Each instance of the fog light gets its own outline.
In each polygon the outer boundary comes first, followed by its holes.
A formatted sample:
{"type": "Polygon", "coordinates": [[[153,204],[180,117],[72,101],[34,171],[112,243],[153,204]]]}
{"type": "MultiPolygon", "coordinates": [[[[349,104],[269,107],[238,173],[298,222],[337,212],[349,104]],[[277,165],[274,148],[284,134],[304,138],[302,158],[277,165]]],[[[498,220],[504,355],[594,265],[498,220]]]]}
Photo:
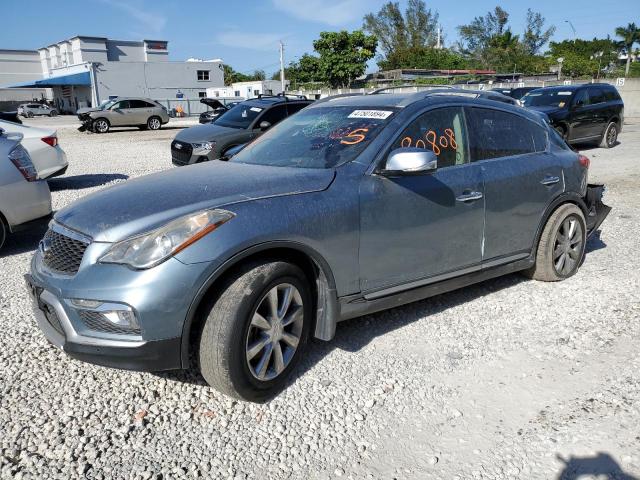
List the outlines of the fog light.
{"type": "Polygon", "coordinates": [[[127,305],[118,303],[104,302],[94,300],[80,299],[71,299],[66,302],[77,310],[79,315],[90,328],[101,331],[109,331],[108,325],[112,325],[113,327],[124,331],[139,332],[140,328],[135,313],[131,307],[127,305]]]}
{"type": "Polygon", "coordinates": [[[130,310],[112,310],[114,311],[102,312],[102,313],[107,320],[117,325],[133,329],[139,328],[134,312],[130,310]]]}

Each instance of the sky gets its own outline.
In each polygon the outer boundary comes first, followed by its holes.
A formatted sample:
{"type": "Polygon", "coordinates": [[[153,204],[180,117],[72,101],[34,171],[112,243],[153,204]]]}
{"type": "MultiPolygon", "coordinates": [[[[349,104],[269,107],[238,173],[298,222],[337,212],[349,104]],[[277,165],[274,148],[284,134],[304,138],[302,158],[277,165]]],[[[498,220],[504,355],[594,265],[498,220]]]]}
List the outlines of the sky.
{"type": "MultiPolygon", "coordinates": [[[[59,0],[55,2],[39,0],[0,0],[0,49],[36,49],[77,35],[98,36],[124,40],[168,40],[170,60],[184,60],[190,57],[206,59],[221,58],[238,71],[249,73],[256,69],[265,70],[269,75],[279,68],[278,41],[285,43],[285,64],[313,50],[312,43],[322,31],[361,28],[363,15],[380,10],[385,0],[170,0],[59,0]]],[[[640,2],[636,0],[539,0],[534,3],[512,0],[498,4],[511,14],[509,23],[514,33],[522,33],[528,5],[541,13],[557,30],[552,40],[573,39],[574,33],[567,20],[573,24],[578,38],[613,37],[615,28],[633,21],[640,25],[640,2]]],[[[458,0],[454,2],[426,2],[428,8],[438,11],[445,36],[445,46],[458,39],[456,28],[491,10],[499,3],[484,0],[458,0]]],[[[400,0],[401,9],[406,5],[406,0],[400,0]]],[[[375,62],[370,62],[370,70],[375,68],[375,62]]]]}

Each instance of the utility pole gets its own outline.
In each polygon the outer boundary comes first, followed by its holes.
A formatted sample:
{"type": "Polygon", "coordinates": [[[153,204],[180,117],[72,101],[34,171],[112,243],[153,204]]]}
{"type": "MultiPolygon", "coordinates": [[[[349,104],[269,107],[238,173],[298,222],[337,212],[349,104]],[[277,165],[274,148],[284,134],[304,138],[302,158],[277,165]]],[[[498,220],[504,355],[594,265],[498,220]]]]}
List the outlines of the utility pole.
{"type": "Polygon", "coordinates": [[[284,60],[284,45],[282,41],[280,41],[280,72],[281,88],[283,93],[285,92],[286,88],[285,81],[284,60]]]}
{"type": "Polygon", "coordinates": [[[441,49],[441,27],[442,26],[438,25],[437,30],[437,42],[436,49],[441,49]]]}

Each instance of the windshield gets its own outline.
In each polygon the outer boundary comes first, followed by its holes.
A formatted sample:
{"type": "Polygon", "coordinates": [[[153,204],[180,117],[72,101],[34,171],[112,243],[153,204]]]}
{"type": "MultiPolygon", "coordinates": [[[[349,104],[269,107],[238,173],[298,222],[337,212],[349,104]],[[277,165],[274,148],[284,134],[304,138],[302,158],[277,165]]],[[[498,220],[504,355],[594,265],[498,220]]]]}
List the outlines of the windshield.
{"type": "Polygon", "coordinates": [[[118,100],[116,99],[108,101],[106,103],[102,104],[99,108],[102,110],[106,110],[108,109],[116,103],[117,103],[118,100]]]}
{"type": "Polygon", "coordinates": [[[551,106],[561,108],[568,106],[574,92],[569,90],[548,90],[550,91],[540,90],[536,91],[534,90],[523,97],[522,100],[526,107],[545,106],[551,106]]]}
{"type": "Polygon", "coordinates": [[[264,109],[263,107],[248,103],[241,103],[236,105],[224,113],[216,120],[215,124],[220,126],[241,129],[247,129],[251,124],[264,109]]]}
{"type": "Polygon", "coordinates": [[[238,153],[231,161],[244,163],[275,166],[309,168],[330,168],[354,160],[371,142],[391,119],[396,110],[392,108],[366,107],[344,107],[320,107],[303,110],[281,122],[238,153]]]}

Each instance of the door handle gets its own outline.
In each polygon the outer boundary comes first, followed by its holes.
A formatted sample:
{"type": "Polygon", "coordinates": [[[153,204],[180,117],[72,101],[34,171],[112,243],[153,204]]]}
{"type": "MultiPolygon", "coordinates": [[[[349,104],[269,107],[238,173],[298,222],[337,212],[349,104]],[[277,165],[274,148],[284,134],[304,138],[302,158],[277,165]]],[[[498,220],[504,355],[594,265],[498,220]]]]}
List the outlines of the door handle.
{"type": "Polygon", "coordinates": [[[471,192],[465,193],[457,197],[456,196],[456,200],[464,203],[471,202],[484,198],[482,192],[472,191],[471,192]]]}
{"type": "Polygon", "coordinates": [[[548,186],[553,185],[559,182],[560,178],[557,176],[546,176],[540,183],[543,185],[548,186]]]}

